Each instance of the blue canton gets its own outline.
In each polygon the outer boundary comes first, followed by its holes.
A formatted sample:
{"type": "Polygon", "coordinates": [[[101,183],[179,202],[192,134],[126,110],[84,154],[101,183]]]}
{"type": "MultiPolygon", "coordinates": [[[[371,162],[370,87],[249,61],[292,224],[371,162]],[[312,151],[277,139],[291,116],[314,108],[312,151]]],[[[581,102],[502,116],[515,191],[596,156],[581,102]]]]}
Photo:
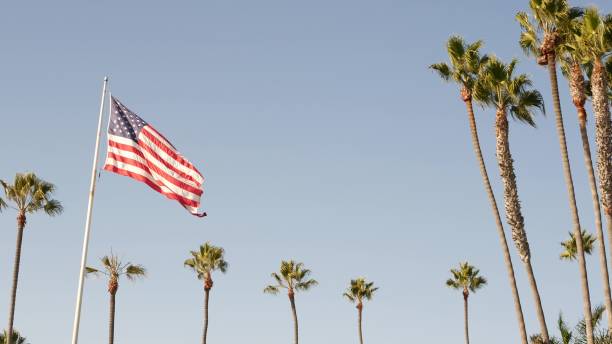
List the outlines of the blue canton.
{"type": "Polygon", "coordinates": [[[111,104],[112,104],[110,120],[108,128],[108,133],[114,135],[130,139],[137,142],[139,134],[143,127],[147,125],[147,123],[112,96],[111,104]]]}

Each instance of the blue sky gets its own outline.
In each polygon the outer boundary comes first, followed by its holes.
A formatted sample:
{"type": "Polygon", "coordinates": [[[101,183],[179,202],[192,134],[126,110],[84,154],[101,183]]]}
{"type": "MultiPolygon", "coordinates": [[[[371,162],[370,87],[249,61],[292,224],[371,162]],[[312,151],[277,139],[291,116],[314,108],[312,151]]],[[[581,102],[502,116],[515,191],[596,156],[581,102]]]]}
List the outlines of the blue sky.
{"type": "MultiPolygon", "coordinates": [[[[472,153],[464,106],[454,86],[443,84],[426,66],[447,59],[443,44],[452,33],[486,41],[485,50],[505,59],[521,57],[520,71],[530,74],[545,97],[549,115],[538,119],[537,130],[512,122],[511,139],[526,224],[547,319],[552,332],[559,310],[573,323],[581,316],[577,265],[558,261],[560,246],[571,226],[546,72],[520,52],[514,13],[527,7],[527,1],[307,1],[193,1],[98,1],[14,2],[5,5],[0,22],[3,47],[0,83],[2,156],[0,178],[11,179],[15,172],[32,171],[58,185],[57,197],[65,205],[65,214],[52,220],[38,214],[27,219],[15,326],[34,343],[66,343],[70,340],[97,113],[102,77],[109,75],[112,94],[167,136],[207,177],[204,207],[210,216],[204,220],[190,216],[182,208],[129,178],[102,172],[96,195],[89,260],[92,265],[111,250],[149,269],[149,278],[136,283],[122,282],[118,295],[116,339],[124,343],[198,343],[202,319],[202,285],[182,264],[189,251],[206,241],[225,247],[230,267],[227,275],[216,275],[211,298],[210,343],[287,343],[291,337],[291,318],[287,299],[261,293],[282,258],[303,261],[321,284],[310,292],[296,296],[303,343],[348,343],[356,341],[356,310],[340,297],[349,280],[363,274],[380,286],[379,294],[365,309],[365,340],[372,343],[455,342],[462,340],[462,300],[460,294],[443,286],[449,269],[465,258],[480,268],[490,284],[471,298],[471,336],[474,342],[516,343],[519,339],[512,302],[494,224],[472,153]]],[[[575,115],[564,80],[560,80],[562,105],[583,227],[593,231],[593,216],[575,115]]],[[[86,280],[80,342],[93,344],[106,343],[108,300],[104,279],[86,280]]],[[[8,309],[15,234],[15,213],[6,210],[0,217],[0,309],[8,309]]],[[[498,200],[502,194],[494,158],[493,111],[476,109],[482,144],[498,200]]],[[[533,305],[522,265],[511,247],[529,333],[538,331],[533,305]]],[[[602,295],[597,259],[588,259],[593,304],[601,303],[602,295]]],[[[602,10],[610,12],[610,4],[599,1],[602,10]]]]}

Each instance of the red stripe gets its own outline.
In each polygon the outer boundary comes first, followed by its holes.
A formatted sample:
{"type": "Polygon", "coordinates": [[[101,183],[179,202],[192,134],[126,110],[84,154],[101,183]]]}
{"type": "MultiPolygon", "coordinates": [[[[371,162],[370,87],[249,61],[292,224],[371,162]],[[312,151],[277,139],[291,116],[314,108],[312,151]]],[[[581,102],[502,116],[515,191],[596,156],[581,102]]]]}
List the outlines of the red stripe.
{"type": "Polygon", "coordinates": [[[175,200],[184,205],[195,207],[197,208],[199,206],[199,202],[187,199],[175,193],[166,192],[160,188],[160,186],[155,183],[147,177],[133,172],[122,169],[116,166],[107,164],[104,167],[105,170],[109,171],[125,176],[127,176],[136,180],[144,183],[159,193],[164,195],[170,199],[175,200]]]}
{"type": "MultiPolygon", "coordinates": [[[[169,182],[182,189],[192,193],[199,196],[204,192],[200,189],[195,188],[176,179],[170,175],[166,173],[158,167],[153,164],[148,164],[146,165],[136,160],[132,159],[116,154],[112,152],[108,152],[108,156],[118,161],[138,167],[148,172],[152,175],[151,170],[162,177],[169,182]]],[[[150,160],[143,159],[148,162],[150,160]]]]}
{"type": "Polygon", "coordinates": [[[148,132],[149,129],[154,132],[163,138],[163,135],[159,134],[156,130],[149,126],[145,126],[141,132],[141,134],[145,136],[153,143],[159,148],[166,152],[170,156],[178,162],[197,173],[203,178],[203,177],[195,168],[192,163],[187,160],[179,154],[175,150],[171,148],[173,146],[164,138],[168,143],[170,147],[148,132]]]}
{"type": "Polygon", "coordinates": [[[147,161],[151,159],[147,159],[139,148],[144,149],[150,154],[152,155],[155,160],[163,164],[167,168],[171,170],[183,178],[189,180],[193,182],[197,185],[202,185],[191,176],[179,170],[160,157],[160,156],[149,147],[143,144],[137,143],[139,147],[136,147],[120,143],[109,138],[109,145],[118,149],[126,151],[131,152],[138,155],[147,161]]]}

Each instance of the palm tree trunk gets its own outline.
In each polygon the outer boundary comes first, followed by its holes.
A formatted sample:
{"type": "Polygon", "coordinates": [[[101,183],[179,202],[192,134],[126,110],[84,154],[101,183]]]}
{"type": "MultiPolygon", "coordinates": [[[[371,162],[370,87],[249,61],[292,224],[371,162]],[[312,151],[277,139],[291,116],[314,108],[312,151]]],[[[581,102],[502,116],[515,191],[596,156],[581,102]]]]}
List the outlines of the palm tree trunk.
{"type": "Polygon", "coordinates": [[[298,321],[296,308],[294,295],[290,293],[289,297],[292,311],[292,314],[294,322],[294,344],[298,344],[299,340],[298,329],[298,321]]]}
{"type": "Polygon", "coordinates": [[[116,298],[116,294],[114,293],[110,293],[110,301],[109,322],[109,344],[113,344],[114,342],[114,332],[115,316],[116,298]]]}
{"type": "Polygon", "coordinates": [[[469,344],[469,337],[468,318],[468,294],[465,290],[463,293],[464,301],[464,324],[465,340],[465,344],[469,344]]]}
{"type": "Polygon", "coordinates": [[[554,109],[556,116],[556,124],[563,165],[564,176],[567,188],[573,224],[574,235],[576,239],[577,253],[580,273],[583,304],[583,311],[585,319],[587,339],[587,344],[594,344],[590,296],[585,258],[581,233],[581,229],[576,201],[570,164],[567,147],[562,112],[559,97],[558,84],[557,79],[555,55],[554,51],[547,54],[548,68],[551,85],[554,109]]]}
{"type": "Polygon", "coordinates": [[[586,99],[584,88],[584,78],[579,63],[574,63],[571,70],[570,81],[570,90],[572,95],[572,99],[578,114],[579,125],[583,148],[583,154],[588,177],[591,190],[592,200],[594,210],[596,231],[599,244],[599,256],[602,279],[602,283],[604,290],[604,300],[606,309],[608,324],[608,328],[612,328],[612,300],[610,288],[609,274],[608,270],[604,234],[603,235],[600,201],[595,174],[593,166],[591,151],[588,134],[586,126],[587,118],[587,114],[584,106],[586,99]]]}
{"type": "Polygon", "coordinates": [[[365,343],[363,342],[362,323],[362,318],[363,304],[361,303],[359,303],[357,307],[358,311],[358,328],[360,344],[361,344],[365,343]]]}
{"type": "Polygon", "coordinates": [[[476,122],[471,97],[465,100],[467,109],[473,147],[478,163],[481,175],[494,217],[506,268],[508,277],[510,283],[519,329],[522,344],[527,344],[528,340],[525,322],[518,290],[516,282],[515,274],[503,225],[495,197],[492,188],[480,146],[476,122]]]}
{"type": "Polygon", "coordinates": [[[13,330],[14,318],[16,303],[16,298],[18,283],[22,245],[23,238],[23,234],[26,222],[26,217],[24,212],[19,212],[17,219],[17,234],[15,255],[14,264],[12,285],[11,294],[10,304],[8,325],[7,334],[8,342],[13,335],[13,330]]]}
{"type": "Polygon", "coordinates": [[[205,292],[204,311],[204,322],[203,331],[202,344],[206,344],[207,340],[208,324],[208,319],[209,299],[210,288],[205,288],[205,292]]]}
{"type": "Polygon", "coordinates": [[[512,230],[512,237],[518,252],[520,258],[523,262],[526,269],[536,308],[536,313],[540,326],[541,336],[545,343],[549,343],[549,337],[545,318],[541,300],[532,266],[529,245],[524,227],[524,219],[522,215],[513,163],[513,159],[510,151],[509,138],[509,125],[505,109],[498,109],[496,113],[496,153],[501,176],[504,186],[504,198],[507,221],[512,230]]]}

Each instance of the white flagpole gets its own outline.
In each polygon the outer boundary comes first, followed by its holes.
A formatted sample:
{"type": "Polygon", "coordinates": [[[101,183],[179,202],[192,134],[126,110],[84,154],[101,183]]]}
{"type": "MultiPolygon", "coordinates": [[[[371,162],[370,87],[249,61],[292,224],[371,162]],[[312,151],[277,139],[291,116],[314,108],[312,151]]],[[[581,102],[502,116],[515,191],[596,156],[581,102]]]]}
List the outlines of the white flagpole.
{"type": "Polygon", "coordinates": [[[101,133],[101,129],[103,120],[104,100],[105,100],[108,77],[105,77],[104,80],[100,106],[95,149],[93,163],[86,219],[84,239],[83,242],[79,281],[73,327],[72,336],[72,344],[77,344],[78,340],[82,299],[84,281],[87,257],[89,239],[91,224],[93,203],[96,181],[96,173],[98,162],[101,133]]]}

